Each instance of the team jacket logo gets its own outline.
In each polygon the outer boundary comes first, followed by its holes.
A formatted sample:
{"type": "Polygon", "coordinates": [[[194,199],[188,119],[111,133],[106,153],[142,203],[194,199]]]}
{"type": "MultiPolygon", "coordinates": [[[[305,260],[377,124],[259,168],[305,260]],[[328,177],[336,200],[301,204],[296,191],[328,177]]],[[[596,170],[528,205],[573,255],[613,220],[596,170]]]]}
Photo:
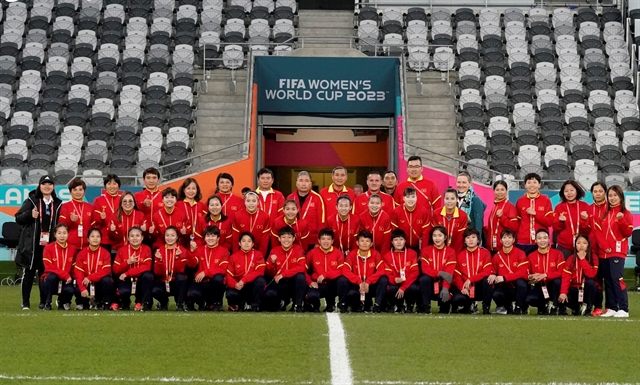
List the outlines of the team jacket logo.
{"type": "Polygon", "coordinates": [[[419,225],[423,223],[424,222],[420,219],[416,221],[416,224],[420,224],[419,225]]]}
{"type": "Polygon", "coordinates": [[[331,266],[336,266],[337,264],[337,262],[336,261],[332,261],[331,264],[331,266]]]}
{"type": "Polygon", "coordinates": [[[545,207],[544,209],[544,206],[538,206],[538,210],[540,211],[544,211],[545,207]]]}
{"type": "Polygon", "coordinates": [[[236,206],[231,206],[231,210],[236,211],[238,210],[238,207],[236,206]]]}
{"type": "Polygon", "coordinates": [[[309,203],[309,207],[315,207],[315,203],[309,203]]]}
{"type": "Polygon", "coordinates": [[[327,201],[331,201],[332,199],[332,197],[327,197],[327,199],[326,197],[327,201]]]}
{"type": "Polygon", "coordinates": [[[374,268],[375,266],[375,265],[372,261],[370,264],[369,262],[369,267],[374,268]]]}
{"type": "Polygon", "coordinates": [[[321,262],[319,261],[314,262],[317,264],[315,265],[320,265],[321,262]]]}
{"type": "Polygon", "coordinates": [[[236,264],[236,268],[240,268],[242,266],[240,264],[236,264]]]}
{"type": "Polygon", "coordinates": [[[259,229],[263,229],[263,225],[257,225],[256,227],[259,229]]]}

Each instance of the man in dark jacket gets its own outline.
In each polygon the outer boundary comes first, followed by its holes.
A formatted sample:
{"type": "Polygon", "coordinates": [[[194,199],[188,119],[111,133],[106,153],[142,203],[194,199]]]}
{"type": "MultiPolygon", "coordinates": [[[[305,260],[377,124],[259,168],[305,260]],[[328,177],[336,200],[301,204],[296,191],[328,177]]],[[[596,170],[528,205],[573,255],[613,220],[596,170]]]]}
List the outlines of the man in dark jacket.
{"type": "MultiPolygon", "coordinates": [[[[55,241],[54,230],[58,220],[60,206],[62,202],[55,194],[53,178],[47,175],[42,176],[36,189],[30,192],[28,197],[15,215],[16,221],[21,227],[21,232],[15,261],[18,266],[24,269],[22,280],[22,310],[30,310],[30,296],[34,278],[39,277],[44,273],[43,258],[43,248],[49,243],[55,241]]],[[[40,308],[44,308],[43,290],[40,288],[40,308]]]]}

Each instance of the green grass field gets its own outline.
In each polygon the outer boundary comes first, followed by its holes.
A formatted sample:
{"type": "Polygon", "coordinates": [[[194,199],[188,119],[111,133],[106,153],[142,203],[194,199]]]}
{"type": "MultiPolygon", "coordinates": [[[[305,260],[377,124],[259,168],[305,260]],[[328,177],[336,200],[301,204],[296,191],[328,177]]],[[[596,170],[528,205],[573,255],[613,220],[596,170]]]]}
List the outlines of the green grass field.
{"type": "MultiPolygon", "coordinates": [[[[332,382],[327,318],[323,314],[262,313],[211,313],[54,311],[20,311],[19,287],[0,287],[0,383],[21,384],[114,383],[249,383],[328,384],[332,382]]],[[[571,317],[430,315],[362,314],[341,315],[354,384],[501,383],[599,382],[634,383],[639,382],[638,361],[640,314],[640,293],[629,292],[631,318],[624,320],[571,317]]]]}

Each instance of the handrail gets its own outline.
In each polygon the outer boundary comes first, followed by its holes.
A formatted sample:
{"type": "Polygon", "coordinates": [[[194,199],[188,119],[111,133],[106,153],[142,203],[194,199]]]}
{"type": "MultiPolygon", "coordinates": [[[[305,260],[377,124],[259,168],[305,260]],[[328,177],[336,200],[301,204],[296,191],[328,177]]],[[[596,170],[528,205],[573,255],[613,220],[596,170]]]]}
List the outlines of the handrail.
{"type": "Polygon", "coordinates": [[[244,142],[250,141],[250,135],[252,110],[253,82],[254,60],[254,56],[251,50],[247,59],[248,63],[248,72],[246,82],[245,109],[244,137],[244,142]]]}
{"type": "Polygon", "coordinates": [[[206,164],[214,162],[220,159],[215,159],[201,160],[204,158],[237,147],[241,148],[238,152],[240,155],[246,142],[245,141],[241,142],[238,142],[213,151],[208,152],[163,165],[159,167],[163,180],[172,179],[166,176],[177,174],[184,171],[184,169],[172,172],[163,171],[169,167],[177,165],[184,165],[186,170],[188,168],[187,164],[191,162],[191,167],[195,167],[199,170],[191,170],[193,174],[193,172],[202,170],[202,166],[206,164]]]}
{"type": "MultiPolygon", "coordinates": [[[[405,60],[406,60],[403,56],[402,65],[403,63],[402,74],[402,83],[403,87],[402,92],[403,104],[402,102],[403,112],[403,125],[401,129],[403,130],[403,151],[406,155],[407,151],[407,145],[409,138],[408,134],[409,108],[406,107],[406,103],[408,102],[407,81],[407,72],[405,60]]],[[[396,138],[397,141],[397,135],[396,138]]]]}

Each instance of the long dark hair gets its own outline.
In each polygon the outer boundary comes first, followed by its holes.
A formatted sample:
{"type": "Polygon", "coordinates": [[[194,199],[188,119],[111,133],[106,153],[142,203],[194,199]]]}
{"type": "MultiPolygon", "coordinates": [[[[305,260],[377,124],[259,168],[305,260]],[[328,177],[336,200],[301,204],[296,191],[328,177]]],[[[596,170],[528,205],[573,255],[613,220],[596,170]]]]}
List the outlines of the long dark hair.
{"type": "Polygon", "coordinates": [[[600,220],[604,220],[608,215],[612,208],[608,197],[610,191],[614,191],[618,196],[620,199],[620,212],[623,213],[626,211],[624,193],[621,187],[617,185],[613,185],[608,188],[606,192],[607,205],[607,209],[603,216],[600,220]]]}
{"type": "Polygon", "coordinates": [[[200,187],[196,179],[194,178],[188,177],[190,178],[186,178],[178,190],[178,200],[180,201],[186,199],[186,194],[185,196],[184,190],[193,182],[196,186],[196,190],[197,190],[196,194],[194,198],[195,201],[198,202],[202,199],[202,195],[200,187]]]}
{"type": "Polygon", "coordinates": [[[578,234],[574,242],[574,252],[573,254],[574,258],[578,258],[577,253],[576,243],[578,239],[582,239],[581,238],[586,240],[588,245],[585,258],[590,265],[593,265],[592,248],[589,238],[589,237],[583,234],[578,234]]]}
{"type": "Polygon", "coordinates": [[[116,217],[118,221],[118,222],[122,222],[123,214],[124,216],[124,211],[122,207],[122,202],[124,197],[128,195],[130,195],[133,200],[133,211],[139,210],[138,209],[134,194],[130,191],[124,191],[120,198],[119,206],[118,207],[116,217]]]}

